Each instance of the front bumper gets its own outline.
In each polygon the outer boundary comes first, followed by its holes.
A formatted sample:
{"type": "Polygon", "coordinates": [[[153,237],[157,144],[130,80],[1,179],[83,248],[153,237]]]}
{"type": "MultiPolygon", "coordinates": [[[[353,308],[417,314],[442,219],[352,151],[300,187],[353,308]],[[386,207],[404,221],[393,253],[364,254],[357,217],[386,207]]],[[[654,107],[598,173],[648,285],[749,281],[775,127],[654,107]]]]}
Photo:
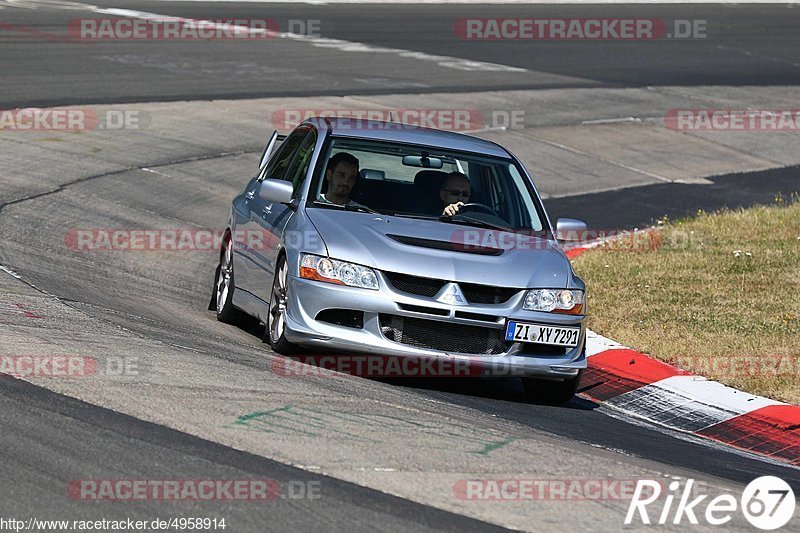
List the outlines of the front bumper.
{"type": "Polygon", "coordinates": [[[380,290],[369,290],[332,284],[290,276],[288,282],[289,301],[285,335],[288,341],[301,346],[385,356],[402,356],[439,359],[444,358],[483,368],[483,375],[505,376],[512,375],[538,377],[558,380],[575,377],[579,371],[587,366],[585,352],[585,317],[526,311],[521,309],[525,291],[521,291],[503,304],[474,304],[455,306],[440,303],[431,298],[401,292],[394,288],[380,272],[380,290]],[[403,320],[430,321],[431,328],[457,328],[461,331],[480,331],[472,328],[483,328],[490,337],[495,334],[502,338],[508,319],[557,326],[581,327],[578,346],[568,349],[514,342],[504,342],[498,353],[466,353],[456,350],[433,349],[390,340],[386,334],[386,316],[399,317],[403,320]],[[329,309],[342,309],[363,311],[363,327],[359,328],[333,324],[315,319],[320,312],[329,309]],[[485,316],[480,320],[456,316],[456,312],[485,316]],[[431,312],[418,312],[419,308],[425,308],[431,312]]]}

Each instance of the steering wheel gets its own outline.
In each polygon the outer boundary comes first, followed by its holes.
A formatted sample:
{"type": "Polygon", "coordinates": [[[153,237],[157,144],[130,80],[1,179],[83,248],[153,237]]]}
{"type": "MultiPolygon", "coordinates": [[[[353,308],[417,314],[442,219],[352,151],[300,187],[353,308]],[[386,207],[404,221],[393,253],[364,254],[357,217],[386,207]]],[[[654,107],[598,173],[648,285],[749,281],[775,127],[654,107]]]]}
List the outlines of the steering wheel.
{"type": "Polygon", "coordinates": [[[480,212],[484,213],[500,218],[497,212],[490,207],[484,204],[480,203],[466,203],[460,207],[456,215],[461,214],[467,212],[480,212]]]}

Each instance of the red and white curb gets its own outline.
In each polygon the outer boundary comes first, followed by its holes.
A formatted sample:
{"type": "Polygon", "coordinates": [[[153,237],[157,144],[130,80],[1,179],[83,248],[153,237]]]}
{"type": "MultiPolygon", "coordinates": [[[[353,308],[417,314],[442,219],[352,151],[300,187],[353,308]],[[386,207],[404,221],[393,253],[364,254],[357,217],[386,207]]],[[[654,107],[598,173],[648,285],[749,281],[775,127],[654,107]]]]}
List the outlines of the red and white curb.
{"type": "MultiPolygon", "coordinates": [[[[580,395],[593,401],[611,406],[628,414],[659,425],[730,445],[737,448],[800,466],[800,407],[750,394],[694,374],[654,359],[589,330],[587,334],[588,367],[581,382],[580,395]]],[[[595,247],[602,245],[608,238],[565,250],[567,257],[571,259],[595,247]]],[[[651,228],[643,231],[655,231],[651,228]]]]}
{"type": "Polygon", "coordinates": [[[630,415],[676,430],[686,432],[733,446],[737,448],[800,466],[800,407],[750,394],[677,368],[621,345],[590,330],[587,335],[588,367],[581,382],[580,396],[602,404],[609,405],[630,415]]]}

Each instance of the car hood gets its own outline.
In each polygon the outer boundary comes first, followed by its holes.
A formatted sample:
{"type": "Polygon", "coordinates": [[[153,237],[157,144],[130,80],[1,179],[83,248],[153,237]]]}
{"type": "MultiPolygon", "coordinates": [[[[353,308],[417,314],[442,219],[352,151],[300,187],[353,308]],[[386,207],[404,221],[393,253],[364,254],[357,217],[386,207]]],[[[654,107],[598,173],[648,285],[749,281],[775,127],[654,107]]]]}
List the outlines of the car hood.
{"type": "Polygon", "coordinates": [[[572,271],[568,260],[554,241],[520,234],[424,220],[320,208],[307,209],[308,216],[321,235],[331,258],[349,261],[381,270],[431,278],[517,288],[547,287],[552,288],[569,287],[572,271]],[[483,253],[468,253],[457,248],[475,251],[479,248],[483,253]],[[487,255],[487,251],[496,255],[487,255]]]}

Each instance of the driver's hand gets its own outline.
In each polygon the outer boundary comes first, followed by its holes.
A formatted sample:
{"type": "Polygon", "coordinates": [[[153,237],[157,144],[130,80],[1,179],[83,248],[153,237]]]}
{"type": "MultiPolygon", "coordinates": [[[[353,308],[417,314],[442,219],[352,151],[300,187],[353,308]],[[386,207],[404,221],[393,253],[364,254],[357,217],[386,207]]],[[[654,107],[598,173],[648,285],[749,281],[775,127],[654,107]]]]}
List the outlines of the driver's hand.
{"type": "Polygon", "coordinates": [[[456,202],[458,203],[451,204],[445,207],[442,215],[447,216],[453,217],[458,212],[461,206],[465,205],[464,202],[456,202]]]}

